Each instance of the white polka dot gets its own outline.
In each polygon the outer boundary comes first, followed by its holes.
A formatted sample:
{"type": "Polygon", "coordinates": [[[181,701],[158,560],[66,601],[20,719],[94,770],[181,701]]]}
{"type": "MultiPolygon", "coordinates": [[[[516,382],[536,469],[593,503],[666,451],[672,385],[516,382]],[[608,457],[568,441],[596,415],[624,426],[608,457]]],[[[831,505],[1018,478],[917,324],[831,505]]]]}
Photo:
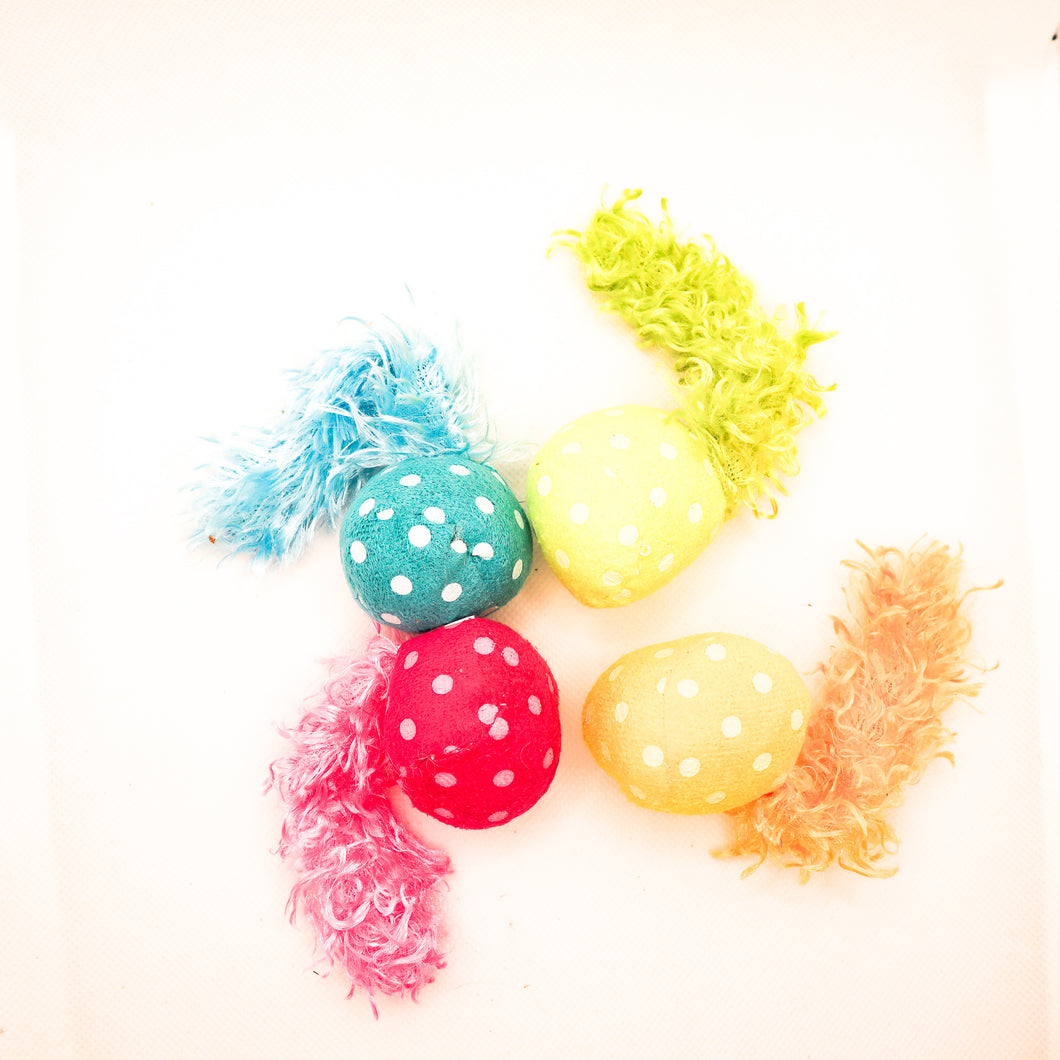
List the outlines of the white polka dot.
{"type": "Polygon", "coordinates": [[[804,720],[804,713],[800,710],[796,709],[791,716],[791,726],[792,730],[797,731],[802,727],[804,720]]]}
{"type": "Polygon", "coordinates": [[[493,739],[498,740],[502,739],[507,736],[509,729],[508,723],[504,718],[498,717],[493,723],[489,729],[489,734],[493,739]]]}
{"type": "Polygon", "coordinates": [[[569,516],[572,522],[578,525],[584,524],[587,520],[589,516],[589,509],[587,504],[583,502],[577,502],[569,509],[569,516]]]}
{"type": "Polygon", "coordinates": [[[546,496],[550,493],[552,486],[552,481],[551,477],[547,475],[542,475],[537,482],[537,489],[540,496],[546,496]]]}
{"type": "Polygon", "coordinates": [[[528,699],[528,707],[531,713],[535,715],[540,715],[542,710],[542,705],[540,700],[537,696],[531,695],[528,699]]]}
{"type": "Polygon", "coordinates": [[[451,675],[445,674],[439,674],[433,679],[432,688],[435,693],[441,695],[446,694],[452,690],[454,682],[451,675]]]}
{"type": "Polygon", "coordinates": [[[488,655],[494,650],[495,642],[489,637],[482,636],[475,639],[473,646],[475,651],[479,654],[484,655],[488,655]]]}
{"type": "Polygon", "coordinates": [[[609,681],[613,681],[619,676],[623,669],[623,665],[618,665],[612,669],[608,676],[609,681]]]}
{"type": "Polygon", "coordinates": [[[514,773],[510,770],[502,770],[495,774],[493,778],[493,785],[500,787],[508,787],[514,780],[514,773]]]}
{"type": "Polygon", "coordinates": [[[628,715],[629,709],[629,705],[623,701],[616,704],[614,711],[614,715],[617,722],[621,723],[625,721],[628,715]]]}
{"type": "Polygon", "coordinates": [[[674,654],[674,648],[664,648],[654,653],[654,657],[658,659],[668,658],[674,654]]]}
{"type": "Polygon", "coordinates": [[[449,745],[444,748],[444,754],[455,754],[459,752],[460,748],[455,745],[449,745]]]}
{"type": "Polygon", "coordinates": [[[581,452],[581,445],[577,442],[570,442],[563,446],[561,452],[565,455],[575,455],[581,452]]]}
{"type": "Polygon", "coordinates": [[[606,476],[613,479],[617,479],[618,477],[617,473],[611,468],[606,465],[603,470],[606,476]]]}
{"type": "Polygon", "coordinates": [[[678,681],[677,686],[677,690],[679,695],[685,698],[691,698],[697,695],[699,691],[699,686],[697,682],[691,679],[683,679],[678,681]]]}
{"type": "Polygon", "coordinates": [[[682,776],[688,778],[695,776],[699,772],[700,766],[700,761],[692,756],[681,761],[679,765],[679,771],[682,776]]]}
{"type": "Polygon", "coordinates": [[[442,772],[435,775],[434,780],[440,786],[448,788],[454,786],[457,782],[456,777],[450,773],[442,772]]]}
{"type": "Polygon", "coordinates": [[[413,547],[422,548],[428,545],[431,540],[431,535],[430,531],[426,526],[420,525],[416,525],[411,527],[408,533],[408,538],[413,547]]]}
{"type": "Polygon", "coordinates": [[[480,722],[486,725],[491,725],[496,718],[498,711],[498,706],[494,704],[488,703],[483,705],[479,708],[477,716],[480,722]]]}
{"type": "Polygon", "coordinates": [[[658,568],[661,572],[664,572],[672,566],[675,560],[674,554],[668,553],[659,561],[658,568]]]}
{"type": "Polygon", "coordinates": [[[523,516],[520,510],[517,508],[513,510],[513,515],[518,526],[522,530],[525,526],[525,524],[523,516]]]}
{"type": "Polygon", "coordinates": [[[480,542],[473,547],[472,551],[472,555],[488,560],[494,558],[494,550],[492,545],[487,542],[480,542]]]}
{"type": "Polygon", "coordinates": [[[665,692],[665,690],[667,683],[667,677],[663,677],[657,682],[656,687],[657,691],[661,694],[665,692]]]}
{"type": "Polygon", "coordinates": [[[626,546],[632,546],[637,542],[639,535],[638,529],[635,525],[629,524],[620,528],[617,536],[620,543],[626,546]]]}
{"type": "Polygon", "coordinates": [[[358,514],[363,517],[369,513],[375,505],[375,501],[373,498],[369,498],[361,504],[358,510],[358,514]]]}
{"type": "Polygon", "coordinates": [[[660,454],[666,459],[671,460],[676,460],[679,451],[670,443],[664,442],[659,445],[660,454]]]}
{"type": "Polygon", "coordinates": [[[619,433],[611,435],[610,442],[611,446],[617,449],[623,450],[629,448],[631,443],[629,437],[623,434],[619,433]]]}
{"type": "Polygon", "coordinates": [[[570,565],[570,561],[568,555],[561,549],[556,549],[554,555],[556,560],[560,567],[564,569],[568,569],[570,565]]]}
{"type": "Polygon", "coordinates": [[[393,592],[399,595],[407,595],[411,592],[413,587],[409,578],[402,575],[398,575],[391,579],[391,588],[393,592]]]}
{"type": "Polygon", "coordinates": [[[612,571],[607,571],[602,576],[602,583],[610,587],[615,587],[621,584],[622,580],[622,575],[620,572],[612,571]]]}
{"type": "Polygon", "coordinates": [[[399,483],[405,486],[413,486],[418,485],[421,481],[420,475],[412,474],[401,477],[399,483]]]}
{"type": "Polygon", "coordinates": [[[443,589],[441,593],[442,599],[447,602],[453,602],[459,598],[462,593],[462,586],[458,583],[449,583],[443,589]]]}
{"type": "Polygon", "coordinates": [[[523,568],[523,561],[520,557],[515,563],[512,570],[512,580],[516,580],[521,576],[523,568]]]}
{"type": "Polygon", "coordinates": [[[707,797],[706,801],[710,804],[718,804],[726,798],[726,793],[723,791],[716,791],[707,797]]]}
{"type": "Polygon", "coordinates": [[[380,614],[381,620],[393,625],[401,625],[401,619],[393,614],[384,612],[380,614]]]}
{"type": "Polygon", "coordinates": [[[491,500],[485,497],[479,496],[475,500],[476,505],[483,514],[489,515],[494,513],[495,507],[491,500]]]}
{"type": "Polygon", "coordinates": [[[706,657],[712,661],[718,662],[724,660],[727,654],[725,646],[718,643],[708,644],[705,650],[706,657]]]}
{"type": "Polygon", "coordinates": [[[419,656],[417,651],[410,651],[406,657],[404,663],[404,669],[408,670],[418,661],[419,656]]]}
{"type": "Polygon", "coordinates": [[[407,741],[413,739],[416,734],[416,725],[412,719],[406,718],[400,723],[399,730],[401,737],[407,741]]]}
{"type": "Polygon", "coordinates": [[[604,415],[611,417],[620,417],[625,414],[625,410],[622,408],[612,408],[605,411],[604,415]]]}
{"type": "Polygon", "coordinates": [[[427,520],[436,524],[440,524],[444,522],[446,517],[444,511],[437,507],[430,507],[424,510],[424,515],[427,520]]]}
{"type": "Polygon", "coordinates": [[[377,514],[377,519],[384,521],[389,520],[394,514],[394,509],[390,508],[381,510],[377,514]]]}
{"type": "Polygon", "coordinates": [[[456,553],[463,554],[467,552],[467,544],[458,538],[454,538],[450,546],[456,553]]]}
{"type": "Polygon", "coordinates": [[[756,757],[752,765],[753,769],[758,772],[764,771],[772,763],[772,757],[770,753],[763,753],[756,757]]]}
{"type": "Polygon", "coordinates": [[[508,665],[514,667],[519,665],[519,656],[515,649],[509,646],[502,649],[502,656],[504,660],[508,665]]]}
{"type": "Polygon", "coordinates": [[[461,465],[451,465],[449,469],[452,474],[463,477],[467,477],[471,474],[471,470],[465,466],[461,465]]]}
{"type": "Polygon", "coordinates": [[[760,693],[766,693],[770,692],[773,686],[773,682],[770,676],[764,673],[756,673],[752,680],[754,688],[760,693]]]}
{"type": "Polygon", "coordinates": [[[508,811],[501,810],[493,813],[488,816],[487,821],[494,823],[498,823],[504,820],[508,817],[508,811]]]}
{"type": "Polygon", "coordinates": [[[629,792],[636,798],[644,801],[646,798],[644,791],[635,785],[629,784],[629,792]]]}
{"type": "Polygon", "coordinates": [[[646,765],[653,768],[662,765],[664,758],[663,750],[659,747],[654,745],[648,745],[643,749],[642,758],[646,765]]]}
{"type": "Polygon", "coordinates": [[[742,724],[740,718],[734,715],[725,718],[722,723],[721,728],[723,735],[728,738],[736,738],[742,733],[742,724]]]}
{"type": "Polygon", "coordinates": [[[653,506],[658,507],[663,506],[666,502],[667,497],[666,492],[662,487],[654,487],[649,494],[649,498],[653,506]]]}
{"type": "Polygon", "coordinates": [[[548,769],[552,764],[555,757],[553,748],[550,747],[546,752],[542,762],[542,768],[548,769]]]}
{"type": "Polygon", "coordinates": [[[367,551],[363,543],[359,541],[353,541],[350,546],[350,555],[354,562],[359,563],[364,562],[367,557],[367,551]]]}
{"type": "Polygon", "coordinates": [[[437,808],[433,811],[436,816],[446,819],[452,819],[454,815],[453,812],[445,808],[437,808]]]}
{"type": "Polygon", "coordinates": [[[702,505],[697,502],[691,505],[688,510],[688,518],[690,522],[697,523],[702,519],[703,513],[702,505]]]}

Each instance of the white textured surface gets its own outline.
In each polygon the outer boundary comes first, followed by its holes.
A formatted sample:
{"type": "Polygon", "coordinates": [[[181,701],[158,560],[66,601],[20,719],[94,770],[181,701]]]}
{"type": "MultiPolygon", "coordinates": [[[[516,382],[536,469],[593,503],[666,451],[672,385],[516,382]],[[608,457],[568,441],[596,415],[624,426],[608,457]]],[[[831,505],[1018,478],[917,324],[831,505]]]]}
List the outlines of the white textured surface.
{"type": "Polygon", "coordinates": [[[1049,983],[1042,792],[1056,801],[1056,574],[1045,533],[1057,354],[1055,152],[1055,5],[927,2],[636,3],[206,3],[6,3],[0,46],[0,309],[7,405],[2,440],[10,497],[1,528],[8,562],[0,721],[0,1057],[547,1056],[1045,1057],[1049,983]],[[502,438],[535,443],[591,407],[667,399],[666,382],[620,324],[595,309],[568,255],[545,256],[551,231],[586,221],[605,187],[643,186],[648,210],[664,194],[687,233],[709,231],[773,306],[803,300],[841,335],[812,352],[819,378],[838,382],[828,417],[804,433],[801,473],[773,523],[738,517],[679,581],[624,612],[587,612],[541,568],[502,616],[540,647],[560,680],[566,743],[554,789],[533,812],[507,828],[467,835],[416,817],[422,835],[449,848],[456,870],[446,902],[450,963],[417,1004],[385,1001],[375,1023],[364,1000],[307,971],[312,940],[282,917],[289,877],[274,855],[279,809],[259,792],[283,723],[324,676],[321,660],[362,642],[370,627],[352,608],[330,538],[290,569],[264,576],[185,548],[179,491],[203,453],[197,437],[268,418],[284,401],[283,369],[304,363],[343,315],[393,306],[405,283],[458,322],[502,438]],[[619,654],[643,644],[716,628],[760,639],[806,670],[828,649],[829,614],[842,608],[840,562],[863,541],[907,545],[923,534],[965,544],[969,584],[1007,583],[974,599],[975,646],[991,672],[978,707],[955,709],[957,768],[935,767],[895,818],[903,843],[895,879],[875,882],[835,870],[805,886],[769,867],[741,882],[737,865],[711,860],[725,822],[654,815],[628,804],[593,765],[577,734],[581,701],[596,675],[619,654]]]}

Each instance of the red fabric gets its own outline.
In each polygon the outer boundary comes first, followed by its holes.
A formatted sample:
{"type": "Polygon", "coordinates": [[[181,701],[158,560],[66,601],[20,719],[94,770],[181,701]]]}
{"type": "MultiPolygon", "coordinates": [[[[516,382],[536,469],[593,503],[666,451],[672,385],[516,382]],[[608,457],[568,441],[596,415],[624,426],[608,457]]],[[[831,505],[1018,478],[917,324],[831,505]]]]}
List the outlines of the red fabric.
{"type": "Polygon", "coordinates": [[[557,686],[548,665],[532,645],[507,626],[487,619],[472,618],[410,638],[399,649],[383,726],[384,746],[414,807],[457,828],[479,829],[503,824],[528,810],[545,793],[554,777],[560,751],[560,729],[557,686]]]}

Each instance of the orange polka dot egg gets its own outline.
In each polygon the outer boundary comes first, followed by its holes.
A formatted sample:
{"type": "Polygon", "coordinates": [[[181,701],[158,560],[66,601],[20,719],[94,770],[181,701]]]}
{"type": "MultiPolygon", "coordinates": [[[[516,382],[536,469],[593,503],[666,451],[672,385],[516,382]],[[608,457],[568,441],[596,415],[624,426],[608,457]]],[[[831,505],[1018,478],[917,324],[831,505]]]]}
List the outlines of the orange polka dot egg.
{"type": "Polygon", "coordinates": [[[715,813],[741,806],[776,788],[795,762],[804,741],[810,708],[810,692],[790,662],[764,646],[741,636],[717,633],[688,637],[635,650],[620,658],[599,677],[588,695],[583,709],[583,736],[597,764],[616,781],[627,798],[637,804],[663,812],[687,814],[715,813]]]}
{"type": "Polygon", "coordinates": [[[567,589],[584,604],[595,607],[619,607],[650,595],[690,564],[715,537],[725,517],[725,497],[705,448],[676,417],[656,408],[630,404],[586,414],[562,429],[537,452],[528,476],[527,511],[546,560],[567,589]]]}

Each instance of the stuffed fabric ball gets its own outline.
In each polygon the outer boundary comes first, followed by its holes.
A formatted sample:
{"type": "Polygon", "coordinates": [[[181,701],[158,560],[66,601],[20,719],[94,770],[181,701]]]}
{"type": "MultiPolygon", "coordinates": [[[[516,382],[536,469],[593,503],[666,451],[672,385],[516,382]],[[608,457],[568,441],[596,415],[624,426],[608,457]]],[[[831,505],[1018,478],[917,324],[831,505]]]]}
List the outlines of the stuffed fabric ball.
{"type": "Polygon", "coordinates": [[[347,581],[357,602],[379,622],[413,632],[429,630],[470,615],[489,613],[515,597],[530,572],[533,542],[528,521],[512,491],[496,471],[480,463],[453,455],[414,458],[376,476],[356,495],[344,519],[340,536],[341,557],[347,581]]]}
{"type": "Polygon", "coordinates": [[[383,726],[383,745],[400,778],[400,783],[417,809],[446,823],[466,829],[479,829],[503,824],[530,809],[549,788],[556,771],[561,741],[557,686],[548,665],[532,645],[507,626],[487,619],[473,618],[411,638],[400,647],[395,664],[383,726]]]}
{"type": "Polygon", "coordinates": [[[615,780],[629,800],[658,811],[688,814],[714,813],[743,805],[776,788],[795,763],[805,737],[810,708],[810,693],[790,662],[753,640],[725,633],[689,637],[635,650],[619,659],[594,683],[583,710],[583,736],[598,765],[615,780]]]}
{"type": "Polygon", "coordinates": [[[715,537],[725,517],[725,497],[706,448],[676,417],[654,408],[632,405],[588,413],[565,427],[539,450],[529,472],[527,504],[530,518],[545,557],[561,581],[576,598],[591,607],[616,607],[641,599],[663,586],[692,562],[715,537]]]}

